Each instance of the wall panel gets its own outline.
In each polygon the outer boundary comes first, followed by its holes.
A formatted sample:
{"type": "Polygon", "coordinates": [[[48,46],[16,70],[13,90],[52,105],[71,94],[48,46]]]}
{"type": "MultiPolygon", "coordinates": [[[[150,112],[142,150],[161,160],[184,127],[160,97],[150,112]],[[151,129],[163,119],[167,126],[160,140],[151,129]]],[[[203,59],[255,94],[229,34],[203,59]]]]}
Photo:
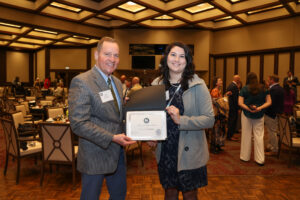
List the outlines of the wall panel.
{"type": "Polygon", "coordinates": [[[44,49],[39,51],[38,51],[36,55],[37,57],[37,73],[36,71],[37,77],[39,77],[41,82],[42,81],[45,79],[45,51],[44,49]]]}
{"type": "Polygon", "coordinates": [[[227,63],[226,79],[226,88],[229,84],[230,83],[231,83],[233,78],[235,65],[235,58],[233,57],[229,57],[229,59],[228,57],[226,61],[227,63]]]}
{"type": "Polygon", "coordinates": [[[267,80],[268,76],[272,75],[274,72],[274,54],[268,54],[264,55],[264,76],[263,76],[264,78],[262,79],[267,80]]]}
{"type": "Polygon", "coordinates": [[[242,56],[238,58],[238,74],[240,75],[243,86],[244,86],[246,82],[247,70],[247,58],[246,56],[242,56]]]}
{"type": "Polygon", "coordinates": [[[280,84],[283,84],[283,80],[287,75],[288,70],[289,72],[290,60],[290,53],[281,53],[279,54],[278,63],[278,74],[280,82],[280,84]]]}
{"type": "MultiPolygon", "coordinates": [[[[294,75],[299,78],[298,79],[299,81],[300,77],[300,52],[295,52],[295,63],[294,70],[295,68],[294,75]]],[[[300,90],[298,93],[300,94],[300,90]]]]}
{"type": "Polygon", "coordinates": [[[224,59],[222,58],[218,58],[220,59],[216,59],[216,77],[219,77],[223,79],[223,73],[224,59]]]}
{"type": "Polygon", "coordinates": [[[7,63],[6,68],[7,69],[6,74],[6,80],[7,82],[11,82],[16,78],[14,77],[19,76],[21,82],[29,82],[29,55],[28,53],[12,51],[7,51],[6,54],[7,63]]]}
{"type": "Polygon", "coordinates": [[[86,49],[50,49],[50,69],[65,69],[65,67],[69,67],[69,69],[85,69],[88,67],[86,66],[87,60],[87,53],[86,49]]]}
{"type": "Polygon", "coordinates": [[[260,56],[256,55],[258,56],[251,56],[250,59],[250,72],[255,72],[259,78],[260,72],[260,56]]]}

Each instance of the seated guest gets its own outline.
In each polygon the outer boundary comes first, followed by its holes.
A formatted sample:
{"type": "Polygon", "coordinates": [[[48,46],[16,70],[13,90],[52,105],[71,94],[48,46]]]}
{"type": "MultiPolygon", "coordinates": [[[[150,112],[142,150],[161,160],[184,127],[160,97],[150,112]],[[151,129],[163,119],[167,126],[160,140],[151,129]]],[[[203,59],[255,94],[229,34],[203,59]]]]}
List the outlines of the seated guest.
{"type": "Polygon", "coordinates": [[[138,77],[133,77],[132,80],[132,86],[127,95],[128,96],[132,95],[134,92],[140,89],[142,89],[142,86],[140,84],[140,78],[138,77]]]}
{"type": "Polygon", "coordinates": [[[34,87],[39,91],[41,88],[41,83],[39,77],[38,76],[34,82],[33,88],[34,87]]]}
{"type": "Polygon", "coordinates": [[[57,87],[54,91],[54,96],[57,98],[62,98],[63,96],[63,86],[62,88],[61,83],[57,83],[57,87]]]}

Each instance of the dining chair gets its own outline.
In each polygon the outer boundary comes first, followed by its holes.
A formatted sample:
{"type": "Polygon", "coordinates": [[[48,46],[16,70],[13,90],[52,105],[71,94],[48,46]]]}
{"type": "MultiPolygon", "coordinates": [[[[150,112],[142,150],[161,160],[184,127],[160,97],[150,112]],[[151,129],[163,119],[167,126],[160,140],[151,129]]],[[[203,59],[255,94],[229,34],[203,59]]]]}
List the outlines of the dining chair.
{"type": "Polygon", "coordinates": [[[277,116],[278,120],[279,139],[278,144],[278,157],[279,159],[282,144],[286,145],[288,147],[289,155],[288,167],[292,166],[291,165],[292,157],[292,151],[297,148],[300,148],[300,137],[296,137],[296,132],[294,128],[293,129],[290,121],[290,117],[283,114],[281,114],[277,116]]]}
{"type": "Polygon", "coordinates": [[[78,150],[78,146],[75,146],[74,143],[73,134],[70,127],[70,124],[64,123],[53,123],[43,122],[39,124],[41,132],[42,148],[42,161],[40,185],[43,186],[44,173],[46,164],[66,164],[72,166],[72,175],[73,189],[75,185],[76,173],[75,159],[76,160],[78,150]]]}
{"type": "Polygon", "coordinates": [[[16,105],[15,107],[17,112],[18,111],[22,112],[22,113],[25,119],[28,118],[26,119],[31,119],[32,117],[32,115],[28,114],[27,113],[26,108],[24,104],[19,104],[21,105],[16,105]]]}
{"type": "Polygon", "coordinates": [[[53,105],[53,101],[51,100],[40,100],[40,102],[39,103],[43,106],[52,106],[53,105]]]}
{"type": "Polygon", "coordinates": [[[20,173],[21,159],[26,158],[24,157],[36,156],[41,155],[42,150],[42,146],[40,142],[32,138],[19,137],[17,130],[14,123],[12,119],[4,118],[5,117],[0,117],[0,119],[5,138],[6,148],[6,157],[4,171],[4,176],[6,176],[9,159],[9,157],[13,157],[12,158],[17,160],[16,184],[20,183],[19,182],[20,173]],[[28,146],[28,149],[24,150],[20,147],[20,142],[26,142],[29,141],[34,142],[34,145],[32,145],[28,146]]]}
{"type": "Polygon", "coordinates": [[[36,100],[36,97],[34,96],[27,96],[25,97],[26,101],[31,101],[36,100]]]}
{"type": "Polygon", "coordinates": [[[48,108],[48,118],[52,118],[52,119],[58,116],[64,115],[64,111],[63,108],[48,108]]]}

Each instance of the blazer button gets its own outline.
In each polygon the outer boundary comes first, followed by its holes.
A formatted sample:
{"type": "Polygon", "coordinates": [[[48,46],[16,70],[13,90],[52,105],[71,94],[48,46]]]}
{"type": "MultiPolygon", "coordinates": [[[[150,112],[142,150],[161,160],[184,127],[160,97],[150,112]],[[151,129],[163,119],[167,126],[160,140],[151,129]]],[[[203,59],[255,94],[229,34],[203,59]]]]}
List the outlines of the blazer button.
{"type": "Polygon", "coordinates": [[[185,151],[189,151],[189,147],[187,145],[184,149],[185,151]]]}

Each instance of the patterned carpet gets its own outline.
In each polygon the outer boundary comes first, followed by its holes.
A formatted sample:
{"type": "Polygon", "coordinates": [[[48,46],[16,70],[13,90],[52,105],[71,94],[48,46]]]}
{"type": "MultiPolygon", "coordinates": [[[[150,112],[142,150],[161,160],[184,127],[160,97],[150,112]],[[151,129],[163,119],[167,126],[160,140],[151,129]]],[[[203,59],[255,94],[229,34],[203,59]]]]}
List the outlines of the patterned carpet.
{"type": "MultiPolygon", "coordinates": [[[[300,154],[296,152],[293,153],[293,160],[292,164],[289,169],[287,165],[288,161],[288,152],[286,148],[283,148],[282,152],[279,159],[274,156],[266,156],[265,163],[263,167],[257,165],[253,160],[253,154],[250,162],[244,162],[240,161],[239,157],[240,149],[240,142],[230,141],[226,141],[226,144],[224,148],[224,151],[218,154],[210,154],[210,159],[208,163],[208,175],[215,175],[219,176],[226,175],[300,175],[300,154]]],[[[150,150],[150,149],[145,142],[143,145],[143,154],[144,166],[142,167],[141,161],[138,154],[138,150],[135,153],[133,158],[130,153],[127,157],[128,163],[128,174],[153,174],[157,173],[157,169],[156,162],[154,156],[154,152],[150,150]]]]}
{"type": "MultiPolygon", "coordinates": [[[[228,175],[300,175],[300,156],[299,152],[295,152],[292,154],[293,158],[293,163],[289,169],[287,165],[288,161],[288,152],[286,148],[283,148],[280,158],[274,157],[266,156],[265,166],[261,167],[256,164],[253,160],[253,158],[247,163],[239,161],[240,146],[240,142],[226,141],[226,144],[224,148],[224,151],[218,154],[210,154],[210,159],[208,163],[208,175],[215,175],[219,176],[228,175]]],[[[128,174],[157,174],[157,165],[155,160],[154,153],[148,146],[146,143],[143,143],[143,157],[144,165],[143,167],[137,150],[133,155],[130,152],[127,156],[128,169],[127,167],[128,174]]],[[[4,166],[5,158],[5,144],[2,129],[0,124],[0,170],[2,171],[4,166]]],[[[30,165],[33,163],[33,159],[24,159],[21,166],[22,168],[29,164],[30,165]]],[[[12,162],[10,159],[9,165],[10,169],[16,167],[16,162],[12,162]]]]}

